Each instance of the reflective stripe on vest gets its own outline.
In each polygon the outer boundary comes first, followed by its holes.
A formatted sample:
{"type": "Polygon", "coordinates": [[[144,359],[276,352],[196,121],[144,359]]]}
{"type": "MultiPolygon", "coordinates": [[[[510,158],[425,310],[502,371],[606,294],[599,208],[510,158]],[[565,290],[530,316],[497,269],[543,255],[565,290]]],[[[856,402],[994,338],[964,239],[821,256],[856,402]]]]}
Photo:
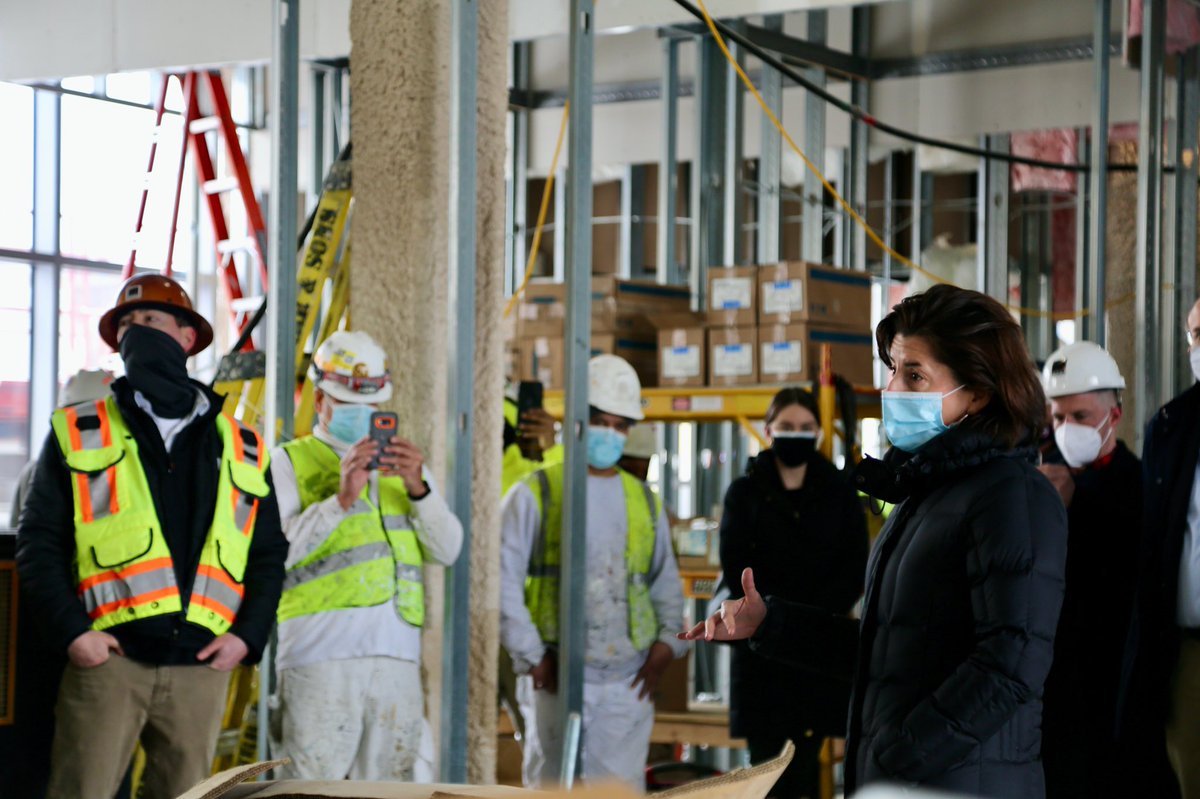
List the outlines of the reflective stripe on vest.
{"type": "MultiPolygon", "coordinates": [[[[401,619],[415,626],[423,625],[425,611],[423,569],[424,558],[416,535],[411,502],[400,478],[379,478],[379,507],[372,501],[368,484],[339,524],[312,552],[288,570],[278,612],[279,622],[332,610],[379,605],[391,601],[401,619]]],[[[328,498],[337,489],[341,458],[326,444],[311,435],[283,445],[295,472],[301,509],[328,498]]]]}
{"type": "MultiPolygon", "coordinates": [[[[532,491],[539,508],[539,525],[531,550],[525,589],[526,605],[543,641],[550,644],[558,641],[559,611],[559,588],[561,553],[561,524],[563,464],[556,464],[531,474],[525,481],[532,491]]],[[[649,486],[626,472],[619,471],[624,491],[627,518],[626,561],[630,640],[638,651],[647,650],[658,636],[658,622],[650,599],[648,579],[653,556],[660,505],[649,486]]]]}
{"type": "MultiPolygon", "coordinates": [[[[51,420],[56,437],[72,476],[78,594],[96,629],[101,630],[129,621],[183,611],[172,556],[165,542],[135,443],[112,397],[104,400],[84,403],[57,410],[51,420]]],[[[185,618],[219,635],[231,627],[244,594],[243,577],[259,501],[267,493],[265,452],[259,434],[228,417],[218,417],[215,422],[223,444],[212,525],[203,544],[185,618]]]]}

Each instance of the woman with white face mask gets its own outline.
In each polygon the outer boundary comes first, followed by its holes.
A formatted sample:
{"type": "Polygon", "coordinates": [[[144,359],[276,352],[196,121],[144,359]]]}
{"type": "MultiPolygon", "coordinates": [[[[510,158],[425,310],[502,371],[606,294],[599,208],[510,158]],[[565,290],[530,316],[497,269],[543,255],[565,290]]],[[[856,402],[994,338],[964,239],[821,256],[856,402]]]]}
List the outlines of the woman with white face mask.
{"type": "MultiPolygon", "coordinates": [[[[820,440],[817,403],[809,390],[786,387],[776,394],[765,415],[765,433],[769,447],[749,462],[745,475],[733,481],[725,496],[719,541],[724,581],[734,601],[742,597],[741,574],[751,567],[760,591],[791,601],[817,607],[831,614],[847,615],[861,595],[868,548],[865,510],[849,480],[817,450],[820,440]]],[[[819,751],[825,737],[844,737],[850,672],[837,677],[816,676],[790,665],[763,657],[741,644],[731,651],[730,734],[747,740],[753,764],[776,757],[789,738],[796,746],[795,756],[770,793],[780,799],[819,795],[819,751]]]]}
{"type": "Polygon", "coordinates": [[[883,461],[866,460],[855,472],[857,486],[880,499],[898,504],[881,532],[868,564],[861,623],[825,610],[759,594],[751,569],[743,574],[744,599],[725,603],[719,612],[686,635],[721,640],[749,638],[753,650],[823,674],[853,673],[845,765],[847,796],[867,783],[886,782],[925,786],[968,795],[1012,799],[1041,799],[1046,794],[1040,757],[1043,684],[1050,667],[1062,595],[1066,554],[1066,518],[1061,499],[1035,466],[1034,436],[1044,423],[1044,397],[1018,325],[1002,304],[977,292],[941,285],[904,299],[875,330],[879,354],[894,375],[883,395],[883,422],[893,447],[883,461]]]}
{"type": "Polygon", "coordinates": [[[1046,683],[1043,748],[1048,797],[1117,797],[1147,792],[1139,789],[1147,771],[1132,754],[1133,746],[1115,742],[1116,702],[1128,625],[1134,602],[1140,523],[1142,508],[1141,463],[1115,435],[1122,413],[1119,393],[1126,385],[1114,358],[1093,342],[1078,342],[1056,350],[1048,359],[1043,370],[1043,384],[1050,406],[1056,450],[1045,454],[1040,470],[1058,490],[1068,510],[1068,552],[1065,595],[1055,643],[1054,662],[1046,683]]]}

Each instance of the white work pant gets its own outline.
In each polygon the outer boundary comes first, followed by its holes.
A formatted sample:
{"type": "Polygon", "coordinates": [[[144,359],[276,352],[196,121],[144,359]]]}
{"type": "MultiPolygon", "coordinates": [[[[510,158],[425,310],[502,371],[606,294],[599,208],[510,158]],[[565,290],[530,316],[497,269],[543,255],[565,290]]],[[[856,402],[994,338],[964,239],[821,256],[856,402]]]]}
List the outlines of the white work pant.
{"type": "Polygon", "coordinates": [[[383,657],[369,657],[331,661],[280,670],[278,677],[281,720],[280,755],[292,759],[281,771],[281,779],[411,781],[420,743],[423,718],[423,698],[419,667],[415,662],[383,657]]]}
{"type": "MultiPolygon", "coordinates": [[[[629,681],[621,680],[616,682],[584,684],[581,743],[581,771],[579,778],[593,783],[620,780],[641,793],[645,788],[645,769],[654,717],[654,708],[651,700],[638,699],[638,689],[630,688],[629,681]]],[[[517,696],[527,726],[523,749],[523,780],[527,788],[555,785],[560,779],[563,737],[558,711],[557,696],[542,690],[534,690],[530,675],[518,677],[517,696]]]]}

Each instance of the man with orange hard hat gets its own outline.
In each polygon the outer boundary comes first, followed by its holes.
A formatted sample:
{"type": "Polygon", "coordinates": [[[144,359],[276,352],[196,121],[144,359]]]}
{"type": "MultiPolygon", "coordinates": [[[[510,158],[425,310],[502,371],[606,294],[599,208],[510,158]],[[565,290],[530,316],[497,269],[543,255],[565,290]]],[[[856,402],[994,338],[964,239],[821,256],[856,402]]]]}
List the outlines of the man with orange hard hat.
{"type": "Polygon", "coordinates": [[[258,433],[221,413],[223,398],[187,376],[187,358],[209,346],[213,331],[178,283],[162,275],[143,273],[124,282],[114,306],[100,319],[99,334],[124,360],[125,376],[112,383],[110,396],[55,410],[18,530],[17,559],[23,594],[48,634],[66,651],[69,661],[58,694],[49,799],[112,799],[139,740],[147,755],[140,796],[151,799],[175,797],[210,773],[231,669],[258,661],[271,630],[283,580],[287,543],[282,535],[265,446],[258,433]]]}

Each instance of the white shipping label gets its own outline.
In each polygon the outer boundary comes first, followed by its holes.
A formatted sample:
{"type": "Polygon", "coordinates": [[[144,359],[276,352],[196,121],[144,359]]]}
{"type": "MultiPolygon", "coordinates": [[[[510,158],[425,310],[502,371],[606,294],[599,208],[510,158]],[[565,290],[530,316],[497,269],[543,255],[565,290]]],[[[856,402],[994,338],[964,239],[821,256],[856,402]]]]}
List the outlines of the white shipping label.
{"type": "Polygon", "coordinates": [[[710,308],[716,310],[727,310],[748,309],[752,307],[753,283],[753,278],[745,277],[734,277],[730,278],[714,278],[711,282],[711,289],[710,308]]]}
{"type": "Polygon", "coordinates": [[[794,340],[789,342],[778,342],[762,343],[761,348],[761,354],[760,371],[765,375],[776,375],[799,374],[803,372],[802,343],[794,340]]]}
{"type": "Polygon", "coordinates": [[[765,281],[762,286],[763,313],[771,314],[780,313],[796,313],[804,310],[803,284],[801,280],[765,281]]]}
{"type": "Polygon", "coordinates": [[[737,377],[753,375],[753,347],[747,343],[714,346],[712,352],[713,361],[712,372],[715,377],[737,377]]]}
{"type": "Polygon", "coordinates": [[[689,346],[667,347],[662,348],[662,377],[672,379],[684,379],[698,377],[701,373],[701,355],[700,346],[689,346]]]}

